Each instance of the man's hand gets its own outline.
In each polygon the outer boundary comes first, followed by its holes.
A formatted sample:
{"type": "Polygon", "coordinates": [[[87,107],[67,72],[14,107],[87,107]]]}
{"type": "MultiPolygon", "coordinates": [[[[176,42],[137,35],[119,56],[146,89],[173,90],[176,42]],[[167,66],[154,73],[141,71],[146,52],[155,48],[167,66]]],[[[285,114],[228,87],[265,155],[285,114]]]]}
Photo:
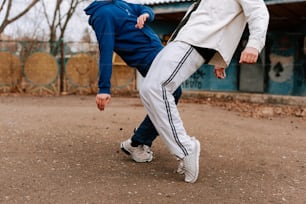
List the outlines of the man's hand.
{"type": "Polygon", "coordinates": [[[97,94],[96,96],[96,100],[97,108],[101,111],[103,111],[110,101],[111,97],[110,94],[97,94]]]}
{"type": "Polygon", "coordinates": [[[226,77],[225,68],[221,67],[219,67],[215,66],[214,71],[215,77],[219,79],[225,79],[226,77]]]}
{"type": "Polygon", "coordinates": [[[149,17],[149,14],[147,13],[145,13],[141,15],[137,18],[137,25],[136,23],[135,27],[141,29],[143,28],[146,21],[149,17]]]}
{"type": "Polygon", "coordinates": [[[252,47],[246,47],[241,54],[239,63],[243,63],[252,64],[256,63],[258,58],[259,53],[257,49],[252,47]]]}

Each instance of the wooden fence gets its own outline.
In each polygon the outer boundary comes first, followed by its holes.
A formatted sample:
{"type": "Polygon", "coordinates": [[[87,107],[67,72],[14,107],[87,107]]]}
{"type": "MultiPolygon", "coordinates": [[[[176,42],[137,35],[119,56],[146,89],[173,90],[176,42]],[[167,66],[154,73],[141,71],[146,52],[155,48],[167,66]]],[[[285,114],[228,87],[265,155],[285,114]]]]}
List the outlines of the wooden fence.
{"type": "MultiPolygon", "coordinates": [[[[98,57],[97,52],[82,52],[66,55],[64,60],[54,57],[50,52],[35,50],[25,58],[13,52],[7,50],[5,51],[0,51],[0,93],[10,93],[14,92],[21,93],[28,93],[34,95],[88,94],[93,94],[97,93],[98,67],[98,57]]],[[[114,53],[113,58],[113,71],[111,80],[113,93],[131,93],[136,91],[136,70],[127,66],[119,56],[114,53]]]]}

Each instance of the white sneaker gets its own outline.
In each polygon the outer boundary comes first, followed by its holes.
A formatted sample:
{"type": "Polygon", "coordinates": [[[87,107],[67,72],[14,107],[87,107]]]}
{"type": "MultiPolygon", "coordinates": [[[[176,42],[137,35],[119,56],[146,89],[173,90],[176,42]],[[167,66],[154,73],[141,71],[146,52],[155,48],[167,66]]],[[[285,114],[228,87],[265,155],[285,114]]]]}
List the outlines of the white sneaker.
{"type": "Polygon", "coordinates": [[[183,160],[179,159],[178,158],[179,163],[178,167],[176,171],[176,173],[181,174],[181,175],[185,173],[184,167],[184,163],[183,160]]]}
{"type": "Polygon", "coordinates": [[[136,162],[148,162],[152,161],[153,157],[153,152],[151,151],[149,146],[145,145],[139,145],[136,147],[131,146],[131,139],[128,139],[128,140],[121,142],[120,146],[122,151],[131,156],[132,159],[136,162]]]}
{"type": "Polygon", "coordinates": [[[193,152],[183,158],[183,171],[185,175],[185,182],[192,183],[193,183],[197,180],[199,172],[199,166],[200,148],[200,143],[196,138],[192,139],[195,143],[195,147],[193,152]]]}

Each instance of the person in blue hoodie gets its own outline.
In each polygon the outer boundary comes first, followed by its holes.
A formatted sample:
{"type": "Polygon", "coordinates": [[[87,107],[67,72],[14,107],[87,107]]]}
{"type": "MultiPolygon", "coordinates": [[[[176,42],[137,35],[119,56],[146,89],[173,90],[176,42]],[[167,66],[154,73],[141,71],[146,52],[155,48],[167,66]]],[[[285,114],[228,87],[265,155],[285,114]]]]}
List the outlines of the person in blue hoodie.
{"type": "MultiPolygon", "coordinates": [[[[89,17],[88,22],[92,27],[95,32],[99,47],[100,54],[99,63],[99,69],[98,92],[96,96],[96,103],[99,110],[103,111],[110,101],[111,97],[111,85],[112,63],[113,52],[115,52],[125,61],[128,66],[136,68],[143,77],[145,77],[156,55],[162,50],[163,46],[160,39],[146,23],[154,20],[154,14],[151,8],[138,4],[134,4],[119,0],[96,0],[89,5],[84,11],[89,17]]],[[[153,158],[153,153],[150,148],[158,133],[147,115],[140,125],[136,128],[132,137],[120,143],[121,149],[131,157],[135,162],[150,162],[153,158]]],[[[173,94],[177,104],[182,92],[180,86],[173,94]]]]}

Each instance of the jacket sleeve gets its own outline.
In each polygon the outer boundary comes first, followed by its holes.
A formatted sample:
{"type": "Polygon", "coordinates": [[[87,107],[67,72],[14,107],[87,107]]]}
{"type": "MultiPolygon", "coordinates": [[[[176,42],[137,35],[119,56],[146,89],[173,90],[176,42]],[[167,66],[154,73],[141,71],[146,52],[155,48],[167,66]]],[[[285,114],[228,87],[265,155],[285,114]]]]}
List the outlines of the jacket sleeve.
{"type": "Polygon", "coordinates": [[[149,7],[138,4],[131,4],[131,6],[134,10],[136,12],[137,16],[139,16],[145,13],[148,13],[149,15],[149,17],[148,22],[152,22],[154,19],[155,15],[152,9],[149,7]]]}
{"type": "Polygon", "coordinates": [[[112,67],[112,61],[114,46],[114,40],[115,42],[114,35],[114,25],[111,21],[111,19],[106,19],[108,18],[102,17],[104,18],[96,19],[94,26],[94,28],[98,42],[99,46],[100,57],[99,60],[99,72],[98,89],[99,87],[98,93],[106,93],[110,94],[111,83],[112,67]]]}
{"type": "Polygon", "coordinates": [[[238,0],[240,3],[242,7],[244,14],[246,17],[250,34],[249,37],[248,42],[246,46],[255,48],[260,52],[264,46],[265,44],[267,32],[269,21],[269,13],[267,8],[263,0],[238,0]]]}

